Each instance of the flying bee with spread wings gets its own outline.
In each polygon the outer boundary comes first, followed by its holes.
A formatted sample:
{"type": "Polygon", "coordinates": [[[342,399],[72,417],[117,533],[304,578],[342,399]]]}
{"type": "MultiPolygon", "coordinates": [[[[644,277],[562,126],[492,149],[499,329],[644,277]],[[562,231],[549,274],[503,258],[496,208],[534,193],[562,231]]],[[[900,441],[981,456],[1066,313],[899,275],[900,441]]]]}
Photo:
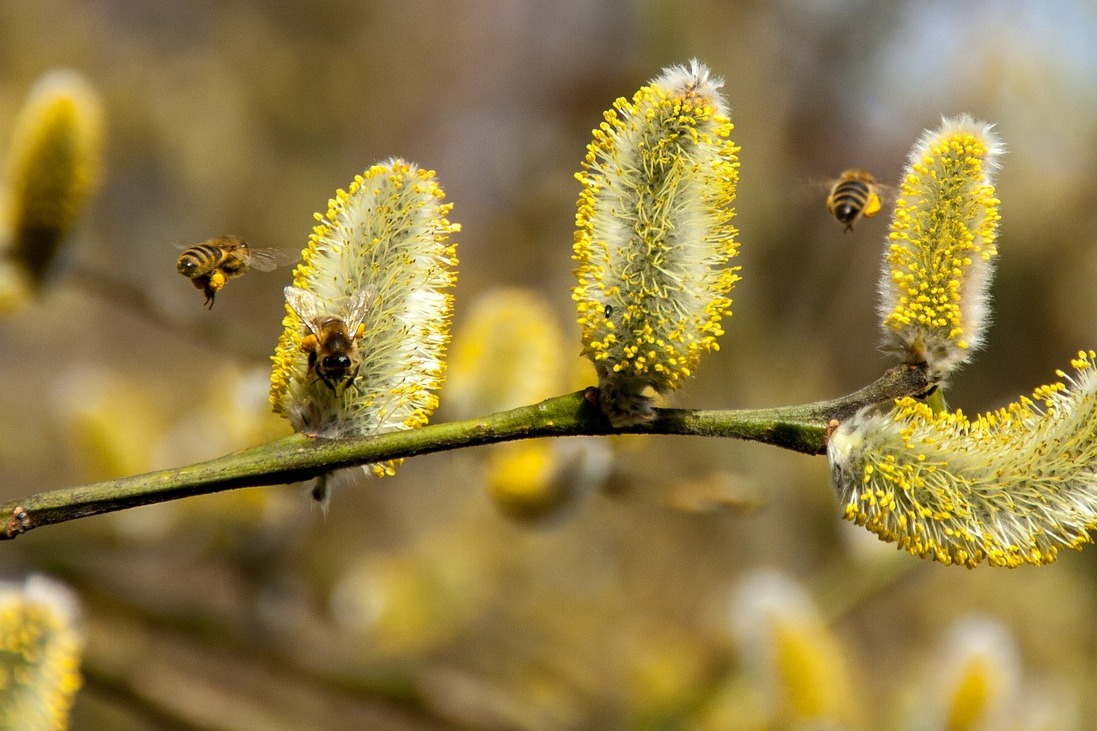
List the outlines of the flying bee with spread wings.
{"type": "Polygon", "coordinates": [[[250,270],[269,271],[288,261],[288,255],[279,249],[253,248],[236,236],[225,235],[212,238],[202,243],[187,246],[177,261],[177,270],[189,279],[196,288],[202,290],[206,298],[205,303],[211,310],[216,296],[228,280],[242,276],[250,270]]]}

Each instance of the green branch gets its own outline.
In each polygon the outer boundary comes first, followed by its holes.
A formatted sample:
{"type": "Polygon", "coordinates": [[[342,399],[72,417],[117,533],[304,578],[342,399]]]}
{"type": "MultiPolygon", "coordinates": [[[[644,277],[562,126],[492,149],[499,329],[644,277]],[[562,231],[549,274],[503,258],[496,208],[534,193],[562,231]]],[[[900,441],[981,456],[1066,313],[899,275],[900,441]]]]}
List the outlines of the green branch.
{"type": "Polygon", "coordinates": [[[527,438],[637,433],[721,437],[761,442],[808,454],[824,454],[830,421],[842,420],[864,406],[888,402],[900,396],[922,394],[929,388],[923,367],[906,365],[889,371],[873,384],[853,394],[838,399],[799,406],[749,410],[705,411],[660,408],[652,422],[625,428],[613,428],[594,404],[593,389],[552,398],[539,403],[476,419],[432,425],[418,429],[343,440],[320,440],[298,434],[202,463],[78,487],[55,490],[0,504],[0,516],[7,516],[0,539],[11,539],[33,528],[154,503],[239,488],[290,483],[316,478],[333,470],[435,452],[527,438]]]}

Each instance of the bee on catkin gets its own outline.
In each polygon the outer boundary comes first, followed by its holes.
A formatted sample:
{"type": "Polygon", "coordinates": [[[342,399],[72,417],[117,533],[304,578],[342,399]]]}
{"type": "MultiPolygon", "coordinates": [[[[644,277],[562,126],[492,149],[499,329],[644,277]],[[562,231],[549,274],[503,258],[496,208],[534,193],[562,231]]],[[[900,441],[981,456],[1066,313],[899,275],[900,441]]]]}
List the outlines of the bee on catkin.
{"type": "Polygon", "coordinates": [[[302,340],[300,348],[308,354],[308,373],[313,374],[326,386],[336,392],[341,385],[351,385],[357,376],[360,364],[353,359],[357,353],[357,341],[365,332],[363,321],[373,297],[370,290],[360,291],[342,315],[327,313],[321,300],[309,291],[293,286],[285,288],[286,301],[304,322],[309,332],[302,340]]]}
{"type": "MultiPolygon", "coordinates": [[[[270,399],[275,412],[286,417],[296,431],[322,439],[348,438],[422,427],[436,407],[443,378],[453,297],[448,290],[456,283],[456,244],[449,239],[461,226],[446,219],[451,208],[432,172],[395,157],[372,166],[332,197],[325,214],[317,214],[314,229],[293,273],[293,285],[285,288],[286,306],[283,331],[273,358],[270,399]]],[[[336,472],[320,476],[311,494],[323,507],[327,504],[336,472]]],[[[366,465],[365,471],[376,476],[393,475],[398,461],[366,465]]]]}

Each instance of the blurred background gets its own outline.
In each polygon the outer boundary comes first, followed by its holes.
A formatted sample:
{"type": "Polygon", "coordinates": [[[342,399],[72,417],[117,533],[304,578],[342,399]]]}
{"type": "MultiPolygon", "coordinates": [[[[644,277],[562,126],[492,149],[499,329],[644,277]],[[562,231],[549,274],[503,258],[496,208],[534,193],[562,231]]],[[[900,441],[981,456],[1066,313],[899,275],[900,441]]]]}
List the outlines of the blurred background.
{"type": "MultiPolygon", "coordinates": [[[[847,233],[825,210],[826,181],[857,166],[894,185],[911,144],[942,116],[966,112],[993,123],[1009,147],[997,185],[1003,217],[990,344],[950,386],[949,403],[971,413],[998,407],[1052,379],[1078,349],[1097,345],[1097,191],[1091,180],[1097,161],[1097,8],[1088,1],[869,2],[856,0],[463,2],[20,0],[0,4],[0,141],[7,140],[33,82],[54,67],[78,70],[102,96],[107,130],[103,180],[48,283],[28,305],[0,321],[0,499],[198,461],[288,433],[288,426],[267,413],[268,359],[278,336],[289,266],[229,282],[211,311],[175,267],[178,245],[234,233],[255,246],[299,252],[326,200],[372,163],[396,154],[436,171],[460,225],[452,372],[434,421],[484,414],[593,384],[593,373],[578,357],[570,259],[579,162],[603,111],[670,65],[698,57],[724,78],[742,164],[737,204],[742,274],[721,348],[670,403],[689,408],[761,407],[834,398],[871,382],[891,364],[877,352],[876,281],[891,208],[847,233]]],[[[347,480],[322,516],[302,485],[239,491],[49,527],[0,546],[0,581],[41,572],[71,587],[83,609],[84,685],[73,707],[73,728],[155,729],[1076,728],[1097,713],[1096,549],[1065,555],[1049,568],[964,570],[917,560],[840,519],[825,460],[746,443],[669,438],[563,441],[515,452],[481,449],[413,458],[386,480],[347,480]],[[758,640],[775,621],[762,596],[776,584],[795,594],[807,634],[827,641],[803,646],[835,688],[807,711],[758,640]],[[941,671],[970,636],[991,637],[980,710],[967,725],[933,725],[925,710],[964,694],[940,685],[941,671]],[[1009,726],[990,722],[1006,703],[1009,726]]]]}

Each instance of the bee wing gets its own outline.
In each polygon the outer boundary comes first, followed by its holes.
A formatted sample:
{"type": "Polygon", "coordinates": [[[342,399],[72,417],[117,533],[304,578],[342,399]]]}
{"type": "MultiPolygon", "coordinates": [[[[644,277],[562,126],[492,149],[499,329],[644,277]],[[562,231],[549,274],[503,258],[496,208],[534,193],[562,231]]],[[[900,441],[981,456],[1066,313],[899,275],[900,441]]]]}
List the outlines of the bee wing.
{"type": "Polygon", "coordinates": [[[344,318],[343,318],[349,332],[354,333],[363,321],[374,301],[376,297],[376,288],[372,286],[367,286],[357,292],[355,296],[348,305],[344,318]]]}
{"type": "Polygon", "coordinates": [[[319,331],[318,321],[324,314],[322,304],[318,297],[309,291],[293,286],[286,286],[284,290],[286,300],[289,305],[305,323],[309,330],[318,335],[319,331]]]}
{"type": "Polygon", "coordinates": [[[249,267],[265,272],[273,270],[279,266],[290,263],[293,259],[293,255],[283,250],[271,248],[249,248],[249,267]]]}
{"type": "Polygon", "coordinates": [[[802,176],[796,179],[796,190],[800,195],[805,197],[814,198],[819,194],[827,195],[831,191],[838,181],[838,178],[822,178],[806,176],[802,176]]]}
{"type": "Polygon", "coordinates": [[[895,201],[898,196],[898,187],[892,185],[880,183],[876,183],[875,192],[882,203],[890,203],[895,201]]]}
{"type": "Polygon", "coordinates": [[[797,205],[815,207],[820,200],[824,201],[829,211],[830,205],[830,199],[836,186],[841,181],[837,178],[824,178],[801,176],[796,181],[794,188],[797,205]]]}

